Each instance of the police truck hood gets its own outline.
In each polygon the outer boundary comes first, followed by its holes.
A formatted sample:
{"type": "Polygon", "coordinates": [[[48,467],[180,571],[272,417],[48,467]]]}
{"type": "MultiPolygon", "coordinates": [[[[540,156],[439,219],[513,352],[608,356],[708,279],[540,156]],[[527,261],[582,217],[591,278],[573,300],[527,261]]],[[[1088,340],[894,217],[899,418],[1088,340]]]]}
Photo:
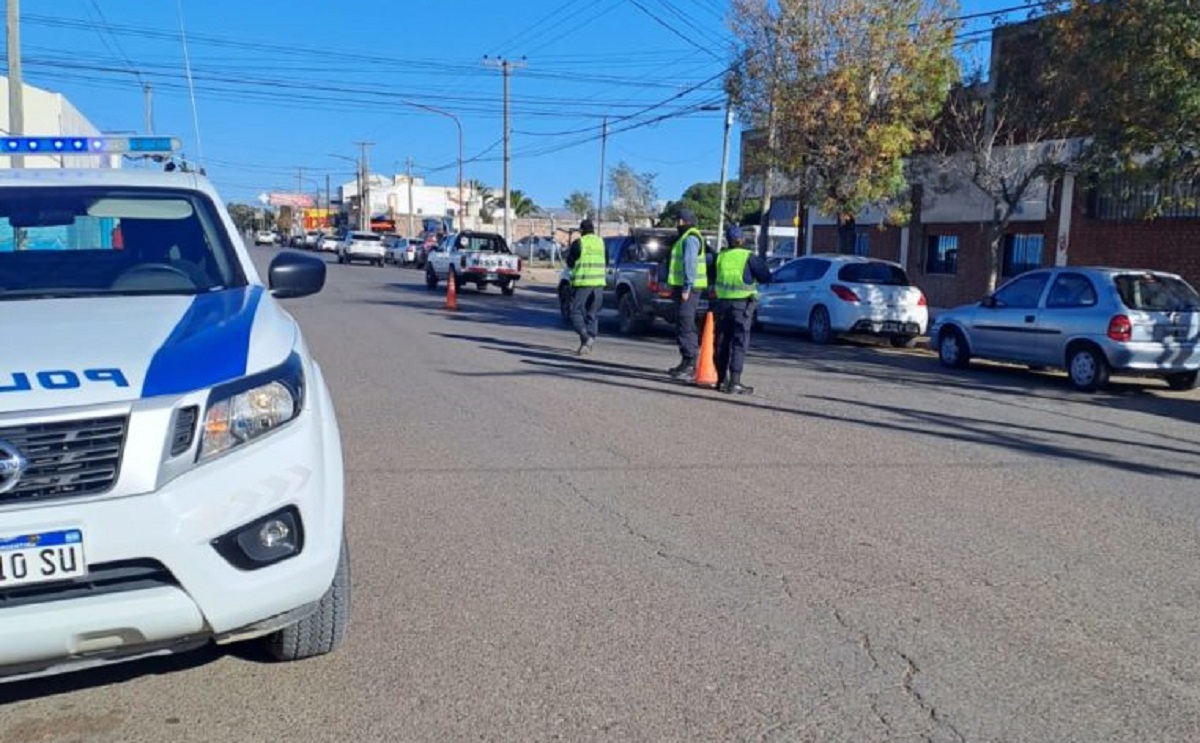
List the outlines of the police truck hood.
{"type": "Polygon", "coordinates": [[[198,295],[114,296],[0,301],[0,333],[4,350],[0,355],[0,413],[113,403],[194,392],[278,365],[291,353],[297,340],[295,324],[259,285],[198,295]]]}

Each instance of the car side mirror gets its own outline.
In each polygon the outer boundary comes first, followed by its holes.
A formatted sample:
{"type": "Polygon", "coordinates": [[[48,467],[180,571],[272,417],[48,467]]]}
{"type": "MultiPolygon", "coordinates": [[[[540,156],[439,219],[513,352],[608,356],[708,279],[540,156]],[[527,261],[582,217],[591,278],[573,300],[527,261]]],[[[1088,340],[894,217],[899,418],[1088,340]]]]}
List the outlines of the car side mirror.
{"type": "Polygon", "coordinates": [[[980,304],[985,308],[995,308],[997,305],[997,301],[993,295],[989,295],[984,297],[980,304]]]}
{"type": "Polygon", "coordinates": [[[317,293],[322,290],[326,280],[326,263],[321,258],[292,252],[283,252],[276,256],[270,264],[268,274],[268,284],[273,296],[281,299],[302,297],[317,293]]]}

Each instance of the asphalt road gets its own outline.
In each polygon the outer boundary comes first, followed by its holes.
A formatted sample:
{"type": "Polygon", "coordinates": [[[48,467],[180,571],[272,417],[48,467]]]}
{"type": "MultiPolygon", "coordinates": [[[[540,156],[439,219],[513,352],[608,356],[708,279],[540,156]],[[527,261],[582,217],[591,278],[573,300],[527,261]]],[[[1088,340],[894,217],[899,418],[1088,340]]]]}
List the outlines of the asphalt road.
{"type": "Polygon", "coordinates": [[[930,354],[848,343],[818,348],[795,336],[758,335],[746,377],[759,393],[742,399],[671,383],[661,372],[677,360],[666,331],[641,339],[602,338],[593,358],[575,359],[575,338],[559,325],[552,293],[530,286],[511,298],[463,290],[453,314],[408,269],[332,266],[325,292],[290,304],[324,368],[339,408],[345,448],[355,595],[350,640],[338,654],[298,664],[271,665],[251,650],[214,650],[0,688],[0,741],[335,740],[1195,741],[1200,738],[1200,394],[1170,394],[1157,382],[1122,382],[1106,395],[1072,393],[1062,375],[988,367],[946,374],[930,354]]]}

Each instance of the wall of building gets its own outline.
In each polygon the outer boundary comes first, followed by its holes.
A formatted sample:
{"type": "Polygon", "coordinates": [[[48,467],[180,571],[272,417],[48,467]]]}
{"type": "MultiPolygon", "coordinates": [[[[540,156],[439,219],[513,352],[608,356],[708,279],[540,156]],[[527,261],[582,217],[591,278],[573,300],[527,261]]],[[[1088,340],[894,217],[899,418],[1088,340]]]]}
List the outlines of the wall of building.
{"type": "MultiPolygon", "coordinates": [[[[31,136],[95,136],[102,133],[70,101],[60,94],[25,84],[23,88],[24,134],[31,136]]],[[[107,157],[58,155],[60,156],[25,156],[24,165],[28,168],[76,168],[119,167],[121,163],[120,157],[107,157]]],[[[6,135],[11,130],[7,105],[0,105],[0,128],[6,135]]],[[[0,101],[7,101],[8,91],[8,78],[0,75],[0,101]]],[[[0,155],[0,167],[11,167],[11,159],[0,155]]]]}
{"type": "Polygon", "coordinates": [[[1157,269],[1180,274],[1192,285],[1200,288],[1200,218],[1163,218],[1152,220],[1100,220],[1089,217],[1086,212],[1086,194],[1080,193],[1075,197],[1068,257],[1068,264],[1157,269]]]}

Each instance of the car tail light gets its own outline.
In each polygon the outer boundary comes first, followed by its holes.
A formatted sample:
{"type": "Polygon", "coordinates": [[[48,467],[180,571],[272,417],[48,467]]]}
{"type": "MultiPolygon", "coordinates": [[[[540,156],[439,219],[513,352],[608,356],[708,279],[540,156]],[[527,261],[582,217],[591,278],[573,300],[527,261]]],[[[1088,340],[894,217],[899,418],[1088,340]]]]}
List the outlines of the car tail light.
{"type": "Polygon", "coordinates": [[[1129,342],[1132,338],[1132,332],[1133,328],[1130,319],[1124,314],[1114,316],[1110,321],[1107,334],[1110,340],[1121,342],[1129,342]]]}
{"type": "Polygon", "coordinates": [[[659,287],[659,283],[656,269],[651,269],[647,271],[649,275],[648,283],[648,287],[651,293],[657,294],[659,287]]]}
{"type": "Polygon", "coordinates": [[[521,272],[522,268],[522,259],[518,257],[517,262],[517,273],[521,272]]]}
{"type": "Polygon", "coordinates": [[[924,307],[928,306],[927,298],[922,292],[918,291],[918,299],[917,306],[924,307]]]}
{"type": "Polygon", "coordinates": [[[856,293],[848,287],[837,284],[831,285],[831,291],[841,300],[852,303],[858,303],[860,300],[856,293]]]}

